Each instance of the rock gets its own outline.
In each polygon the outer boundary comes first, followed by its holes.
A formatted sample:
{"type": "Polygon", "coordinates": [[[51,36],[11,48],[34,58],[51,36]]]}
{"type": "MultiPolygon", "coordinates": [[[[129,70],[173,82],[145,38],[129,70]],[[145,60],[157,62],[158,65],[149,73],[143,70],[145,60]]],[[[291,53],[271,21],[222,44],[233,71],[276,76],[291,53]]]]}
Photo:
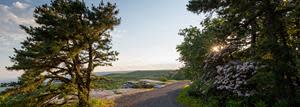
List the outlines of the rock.
{"type": "Polygon", "coordinates": [[[146,79],[142,79],[138,81],[129,81],[124,84],[123,84],[122,88],[154,88],[158,87],[156,88],[163,87],[160,85],[164,85],[164,83],[160,81],[146,79]]]}
{"type": "Polygon", "coordinates": [[[156,88],[161,88],[165,87],[165,85],[161,85],[157,84],[153,87],[156,88]]]}
{"type": "Polygon", "coordinates": [[[126,82],[125,84],[123,84],[122,88],[133,88],[137,83],[138,85],[138,81],[130,81],[126,82]]]}

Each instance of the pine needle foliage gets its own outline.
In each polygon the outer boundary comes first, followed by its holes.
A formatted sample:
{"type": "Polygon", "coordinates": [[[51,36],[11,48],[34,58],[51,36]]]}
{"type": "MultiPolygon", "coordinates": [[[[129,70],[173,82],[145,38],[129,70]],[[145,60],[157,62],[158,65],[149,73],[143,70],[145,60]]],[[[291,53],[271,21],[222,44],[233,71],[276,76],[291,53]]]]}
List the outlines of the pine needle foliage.
{"type": "Polygon", "coordinates": [[[23,30],[30,36],[20,44],[22,45],[20,49],[14,49],[15,54],[9,58],[14,64],[6,69],[22,71],[25,73],[19,78],[22,84],[22,85],[6,91],[2,93],[1,99],[4,100],[10,97],[22,94],[29,97],[24,97],[23,101],[27,101],[29,106],[33,106],[31,104],[35,104],[34,106],[57,106],[66,104],[73,101],[78,101],[78,106],[83,107],[89,106],[89,97],[92,73],[95,68],[101,66],[111,66],[111,62],[117,60],[118,52],[112,50],[112,38],[110,34],[114,27],[120,23],[120,18],[117,17],[118,11],[116,8],[116,4],[102,2],[97,6],[87,7],[83,0],[54,0],[49,4],[45,4],[36,8],[34,11],[34,18],[38,26],[28,26],[20,25],[23,30]]]}

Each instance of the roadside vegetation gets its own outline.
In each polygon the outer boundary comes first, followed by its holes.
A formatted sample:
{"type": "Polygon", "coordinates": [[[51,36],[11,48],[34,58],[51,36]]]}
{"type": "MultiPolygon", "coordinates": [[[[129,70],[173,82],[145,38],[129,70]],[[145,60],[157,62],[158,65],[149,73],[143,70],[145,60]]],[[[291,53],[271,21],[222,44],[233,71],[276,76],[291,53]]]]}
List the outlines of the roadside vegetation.
{"type": "MultiPolygon", "coordinates": [[[[90,107],[115,107],[116,106],[114,100],[110,99],[91,99],[89,103],[90,103],[90,107]]],[[[64,107],[76,107],[77,105],[76,101],[75,103],[71,103],[61,106],[64,107]]]]}
{"type": "Polygon", "coordinates": [[[179,34],[184,37],[184,42],[177,46],[177,50],[181,55],[180,59],[185,65],[181,70],[185,76],[193,81],[193,84],[182,92],[177,100],[188,107],[192,106],[205,107],[213,107],[217,106],[222,107],[295,107],[300,104],[300,56],[299,51],[300,21],[299,17],[300,13],[300,0],[240,0],[236,1],[232,0],[190,0],[187,6],[188,11],[198,14],[205,15],[206,19],[201,22],[202,28],[192,26],[181,30],[179,34]]]}
{"type": "Polygon", "coordinates": [[[177,102],[185,106],[186,107],[215,107],[219,106],[217,104],[217,100],[215,99],[207,99],[210,101],[204,101],[204,99],[202,99],[196,96],[190,95],[193,93],[189,93],[190,87],[185,87],[179,94],[179,95],[176,99],[177,102]]]}

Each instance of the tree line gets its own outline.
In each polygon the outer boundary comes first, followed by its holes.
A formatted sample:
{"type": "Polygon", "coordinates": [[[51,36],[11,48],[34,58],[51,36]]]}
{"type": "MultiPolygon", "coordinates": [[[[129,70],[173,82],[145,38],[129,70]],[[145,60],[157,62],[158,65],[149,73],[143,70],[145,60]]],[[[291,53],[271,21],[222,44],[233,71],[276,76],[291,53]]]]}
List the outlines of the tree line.
{"type": "Polygon", "coordinates": [[[20,82],[7,82],[5,83],[0,83],[0,87],[13,87],[17,86],[21,84],[20,82]]]}

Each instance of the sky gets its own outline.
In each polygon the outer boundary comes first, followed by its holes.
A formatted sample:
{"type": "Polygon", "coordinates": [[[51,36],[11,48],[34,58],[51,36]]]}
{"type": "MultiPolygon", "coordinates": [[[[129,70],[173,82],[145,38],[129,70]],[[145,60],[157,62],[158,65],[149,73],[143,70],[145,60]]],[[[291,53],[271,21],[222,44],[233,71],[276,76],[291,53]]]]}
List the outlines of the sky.
{"type": "MultiPolygon", "coordinates": [[[[99,67],[95,69],[96,72],[101,71],[119,71],[142,70],[165,69],[178,69],[182,64],[178,61],[179,55],[176,51],[176,46],[182,42],[183,38],[178,35],[179,30],[191,26],[199,26],[204,17],[203,15],[196,15],[186,10],[186,5],[189,0],[105,0],[107,1],[116,3],[119,10],[119,16],[121,19],[121,24],[115,28],[112,33],[113,41],[113,49],[119,52],[118,61],[114,62],[112,67],[99,67]]],[[[8,71],[4,68],[13,64],[10,61],[9,56],[13,56],[13,48],[20,48],[20,42],[24,40],[28,36],[24,31],[20,30],[19,25],[35,26],[34,18],[32,17],[34,8],[42,4],[51,2],[49,0],[0,0],[0,79],[10,79],[20,75],[23,72],[8,71]]],[[[89,5],[93,4],[95,5],[99,4],[100,0],[85,0],[86,4],[89,5]]]]}

